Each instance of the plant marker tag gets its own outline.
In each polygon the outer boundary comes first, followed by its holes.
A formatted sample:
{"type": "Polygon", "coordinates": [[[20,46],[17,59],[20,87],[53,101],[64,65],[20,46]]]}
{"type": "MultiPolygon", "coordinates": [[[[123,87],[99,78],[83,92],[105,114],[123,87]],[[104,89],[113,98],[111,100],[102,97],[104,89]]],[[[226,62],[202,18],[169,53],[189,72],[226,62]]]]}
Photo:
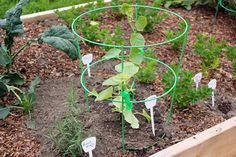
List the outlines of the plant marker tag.
{"type": "Polygon", "coordinates": [[[214,93],[216,86],[217,83],[215,82],[217,82],[216,79],[212,79],[208,84],[208,88],[211,88],[213,90],[212,93],[212,107],[214,107],[215,100],[214,96],[215,94],[214,93]]]}
{"type": "Polygon", "coordinates": [[[92,150],[94,150],[96,146],[96,137],[92,137],[85,139],[82,143],[82,147],[85,153],[89,153],[89,157],[93,157],[92,150]]]}
{"type": "Polygon", "coordinates": [[[123,91],[122,94],[121,94],[124,99],[126,106],[126,110],[129,111],[133,109],[133,106],[130,100],[130,96],[129,92],[123,91]]]}
{"type": "Polygon", "coordinates": [[[89,64],[92,62],[93,55],[91,54],[86,54],[88,55],[84,55],[82,58],[82,60],[83,64],[87,66],[88,74],[89,77],[91,77],[90,68],[89,64]]]}
{"type": "Polygon", "coordinates": [[[154,114],[153,109],[156,104],[157,100],[156,101],[157,96],[155,95],[153,95],[144,100],[146,101],[145,104],[146,108],[149,109],[150,109],[151,120],[152,128],[153,135],[155,136],[155,132],[154,121],[154,114]],[[153,99],[155,100],[147,101],[151,99],[153,99]]]}
{"type": "Polygon", "coordinates": [[[198,73],[192,78],[194,81],[196,85],[196,91],[198,89],[200,81],[201,81],[202,77],[202,73],[200,73],[202,72],[198,73]]]}

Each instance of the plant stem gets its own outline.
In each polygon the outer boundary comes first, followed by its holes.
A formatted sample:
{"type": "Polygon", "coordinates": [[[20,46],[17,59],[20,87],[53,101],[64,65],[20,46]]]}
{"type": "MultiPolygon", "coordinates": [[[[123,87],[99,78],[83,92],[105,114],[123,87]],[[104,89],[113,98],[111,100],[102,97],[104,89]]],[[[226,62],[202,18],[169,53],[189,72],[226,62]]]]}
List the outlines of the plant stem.
{"type": "Polygon", "coordinates": [[[24,45],[17,50],[16,51],[12,56],[12,62],[18,54],[28,46],[32,44],[31,43],[38,41],[38,38],[34,38],[36,39],[31,39],[27,41],[24,45]]]}
{"type": "Polygon", "coordinates": [[[19,106],[15,106],[11,105],[13,106],[9,106],[7,107],[11,109],[12,108],[20,109],[24,110],[24,108],[19,106]]]}

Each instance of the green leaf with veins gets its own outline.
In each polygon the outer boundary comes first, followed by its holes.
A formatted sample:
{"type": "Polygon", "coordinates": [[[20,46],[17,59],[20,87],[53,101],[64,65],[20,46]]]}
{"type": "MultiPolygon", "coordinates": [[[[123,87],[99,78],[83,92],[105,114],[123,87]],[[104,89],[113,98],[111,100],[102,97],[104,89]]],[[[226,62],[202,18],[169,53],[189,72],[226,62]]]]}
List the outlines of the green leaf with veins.
{"type": "Polygon", "coordinates": [[[120,83],[125,82],[129,80],[132,76],[129,75],[125,73],[122,73],[118,74],[114,76],[113,76],[110,78],[104,81],[103,84],[104,86],[117,85],[122,84],[120,83]]]}
{"type": "Polygon", "coordinates": [[[94,100],[97,101],[101,101],[109,98],[112,97],[113,89],[113,87],[110,87],[106,89],[98,94],[96,99],[94,100]]]}
{"type": "Polygon", "coordinates": [[[8,115],[10,113],[10,109],[8,107],[4,107],[6,106],[0,104],[0,119],[5,119],[8,115]]]}
{"type": "Polygon", "coordinates": [[[7,49],[4,45],[0,45],[0,65],[5,66],[11,63],[11,57],[8,53],[7,49]]]}
{"type": "Polygon", "coordinates": [[[72,59],[77,59],[77,49],[76,47],[74,34],[70,32],[68,28],[65,26],[54,26],[49,29],[45,31],[44,32],[40,39],[41,40],[46,43],[47,43],[56,48],[63,51],[72,59]]]}
{"type": "Polygon", "coordinates": [[[140,65],[142,62],[144,57],[143,56],[141,53],[141,50],[138,48],[132,48],[129,56],[129,61],[130,61],[135,64],[140,65]]]}
{"type": "MultiPolygon", "coordinates": [[[[5,15],[5,20],[0,20],[0,28],[1,28],[7,31],[9,36],[13,37],[23,33],[24,32],[22,22],[20,18],[21,14],[22,14],[22,10],[23,6],[25,6],[28,2],[28,0],[20,0],[18,4],[14,7],[8,10],[5,15]]],[[[6,44],[8,44],[7,42],[6,44]]]]}
{"type": "Polygon", "coordinates": [[[132,111],[123,111],[123,114],[125,119],[129,124],[130,122],[131,127],[135,129],[139,128],[139,121],[138,120],[135,116],[132,111]]]}
{"type": "MultiPolygon", "coordinates": [[[[126,121],[131,124],[131,127],[135,129],[138,128],[139,128],[139,122],[137,118],[135,116],[131,110],[129,111],[126,110],[126,104],[124,104],[124,108],[123,113],[125,120],[126,121]]],[[[122,103],[122,98],[121,96],[117,96],[113,101],[113,103],[116,108],[116,110],[114,111],[122,113],[122,106],[121,101],[122,103]]]]}
{"type": "Polygon", "coordinates": [[[113,48],[111,49],[107,52],[105,56],[103,56],[104,59],[108,59],[112,58],[119,57],[119,55],[121,51],[122,50],[115,48],[113,48]]]}
{"type": "Polygon", "coordinates": [[[142,34],[138,33],[132,33],[131,35],[130,42],[132,46],[141,46],[145,45],[145,39],[142,34]]]}
{"type": "Polygon", "coordinates": [[[0,96],[1,96],[9,92],[7,85],[0,79],[0,96]]]}
{"type": "MultiPolygon", "coordinates": [[[[124,62],[124,66],[123,73],[124,73],[132,77],[134,75],[139,71],[139,67],[130,62],[124,62]]],[[[119,64],[115,66],[115,70],[120,73],[122,72],[122,63],[119,64]]]]}
{"type": "Polygon", "coordinates": [[[98,95],[97,91],[94,89],[91,91],[92,92],[87,95],[89,96],[93,96],[97,97],[98,95]]]}
{"type": "Polygon", "coordinates": [[[0,75],[1,76],[1,80],[6,83],[12,85],[23,85],[25,82],[23,76],[19,75],[21,74],[15,73],[6,73],[8,74],[0,75]]]}
{"type": "Polygon", "coordinates": [[[144,29],[147,25],[147,18],[144,16],[139,16],[135,24],[135,26],[138,32],[139,31],[143,31],[144,29]]]}
{"type": "Polygon", "coordinates": [[[126,3],[123,3],[120,9],[120,11],[124,14],[129,17],[132,17],[134,13],[132,6],[126,3]]]}

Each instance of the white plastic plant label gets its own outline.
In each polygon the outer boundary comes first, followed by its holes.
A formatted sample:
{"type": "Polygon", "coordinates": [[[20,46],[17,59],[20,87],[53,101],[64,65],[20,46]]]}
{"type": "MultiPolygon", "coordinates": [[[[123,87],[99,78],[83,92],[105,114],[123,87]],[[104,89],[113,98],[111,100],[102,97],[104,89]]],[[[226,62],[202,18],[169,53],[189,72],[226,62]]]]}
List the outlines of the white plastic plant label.
{"type": "Polygon", "coordinates": [[[198,73],[192,78],[196,85],[196,89],[198,89],[199,85],[199,84],[201,81],[202,77],[202,73],[198,73]]]}
{"type": "Polygon", "coordinates": [[[93,56],[92,54],[86,54],[88,55],[84,55],[82,58],[82,61],[84,65],[90,64],[92,62],[93,56]]]}
{"type": "Polygon", "coordinates": [[[155,132],[154,121],[154,114],[153,109],[156,104],[157,100],[156,101],[157,96],[155,95],[153,95],[151,96],[146,99],[145,100],[145,104],[146,108],[150,110],[151,122],[153,135],[155,136],[155,132]],[[149,100],[151,101],[148,101],[149,100]]]}
{"type": "Polygon", "coordinates": [[[216,106],[215,105],[215,91],[217,83],[216,79],[212,79],[208,84],[208,88],[211,88],[213,90],[212,93],[212,107],[216,106]]]}
{"type": "Polygon", "coordinates": [[[88,74],[89,77],[91,77],[90,66],[88,65],[92,62],[93,56],[92,54],[88,54],[84,56],[83,55],[82,60],[83,64],[87,66],[88,74]]]}
{"type": "Polygon", "coordinates": [[[89,153],[89,157],[93,157],[92,151],[95,149],[96,145],[96,137],[90,137],[86,139],[82,142],[82,147],[85,153],[89,153]]]}
{"type": "Polygon", "coordinates": [[[153,95],[151,96],[146,99],[145,100],[145,105],[147,109],[153,108],[156,104],[157,100],[156,99],[157,96],[155,95],[153,95]],[[150,100],[152,101],[148,101],[149,100],[150,100]],[[152,100],[152,99],[153,99],[154,100],[152,100]]]}
{"type": "Polygon", "coordinates": [[[217,83],[216,79],[212,79],[208,84],[208,88],[210,88],[214,90],[215,90],[217,83]]]}

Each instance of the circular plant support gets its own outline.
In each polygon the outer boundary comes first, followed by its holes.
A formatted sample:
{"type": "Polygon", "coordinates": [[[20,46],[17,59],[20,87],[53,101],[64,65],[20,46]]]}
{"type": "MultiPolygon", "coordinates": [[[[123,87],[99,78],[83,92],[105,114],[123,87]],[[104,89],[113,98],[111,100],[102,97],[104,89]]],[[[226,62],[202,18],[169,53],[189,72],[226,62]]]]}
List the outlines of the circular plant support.
{"type": "Polygon", "coordinates": [[[228,7],[224,5],[225,0],[219,0],[219,5],[226,10],[233,13],[236,13],[236,10],[229,8],[228,7]]]}
{"type": "MultiPolygon", "coordinates": [[[[176,85],[177,81],[177,77],[175,72],[170,66],[159,60],[147,57],[144,57],[148,60],[150,60],[155,61],[163,66],[171,72],[172,76],[174,79],[170,89],[153,99],[144,100],[143,98],[143,100],[139,100],[131,101],[130,102],[135,104],[139,103],[143,103],[154,100],[155,99],[159,99],[165,96],[171,92],[174,88],[176,85]]],[[[82,86],[84,90],[90,94],[94,94],[93,93],[90,89],[89,90],[85,82],[85,75],[88,70],[88,67],[86,68],[82,71],[80,79],[81,83],[82,86]]],[[[108,60],[106,59],[102,59],[100,60],[99,60],[91,64],[90,67],[93,67],[102,62],[104,62],[108,60]]],[[[122,103],[122,101],[118,101],[110,100],[110,101],[118,103],[122,103]]],[[[109,58],[112,59],[118,59],[115,57],[113,58],[109,58]]]]}
{"type": "Polygon", "coordinates": [[[159,46],[170,43],[181,38],[182,37],[188,32],[188,24],[186,20],[183,17],[176,13],[165,9],[153,7],[151,6],[135,5],[131,5],[134,7],[141,8],[151,9],[153,10],[166,12],[166,13],[174,15],[175,17],[180,19],[180,20],[184,22],[185,26],[185,28],[183,32],[179,35],[172,39],[164,41],[165,42],[160,42],[152,44],[144,45],[132,46],[134,45],[113,45],[109,44],[101,43],[94,41],[88,39],[78,34],[76,28],[77,22],[84,16],[88,15],[93,12],[109,9],[114,8],[119,8],[122,6],[110,6],[99,8],[94,9],[86,12],[80,15],[76,18],[75,19],[72,24],[72,30],[75,35],[82,40],[95,45],[107,47],[118,48],[141,48],[150,47],[159,46]]]}
{"type": "Polygon", "coordinates": [[[216,22],[216,20],[219,10],[220,7],[224,9],[229,12],[234,13],[236,13],[236,10],[229,8],[228,7],[224,5],[224,2],[227,0],[219,0],[217,5],[214,19],[214,25],[216,22]]]}
{"type": "MultiPolygon", "coordinates": [[[[121,90],[119,97],[122,99],[105,99],[110,101],[114,103],[120,103],[120,110],[122,114],[122,146],[123,152],[125,149],[125,134],[124,130],[125,122],[125,116],[124,118],[125,111],[132,111],[132,107],[128,109],[128,103],[133,104],[144,103],[159,99],[163,97],[172,92],[172,97],[169,111],[167,121],[169,124],[171,115],[174,102],[176,87],[178,81],[178,77],[182,63],[182,61],[186,44],[189,26],[185,19],[178,14],[174,12],[164,9],[150,6],[146,6],[135,4],[137,5],[130,5],[135,11],[135,16],[134,21],[137,22],[138,12],[139,9],[150,9],[156,11],[161,11],[171,15],[183,22],[185,27],[182,32],[181,32],[176,36],[168,40],[165,40],[160,42],[156,42],[148,44],[132,44],[132,42],[129,44],[125,44],[121,45],[117,44],[109,44],[102,42],[98,42],[87,38],[81,35],[77,31],[77,26],[82,19],[82,18],[91,13],[95,13],[99,11],[102,11],[107,9],[122,8],[122,6],[109,6],[90,10],[78,16],[72,23],[72,30],[76,37],[77,41],[76,46],[77,46],[78,56],[80,60],[80,67],[82,72],[80,79],[82,86],[85,92],[86,104],[88,108],[88,111],[90,111],[90,108],[88,95],[94,93],[88,87],[86,82],[85,73],[90,73],[90,67],[92,68],[100,63],[105,62],[111,59],[119,59],[122,61],[119,65],[120,70],[115,70],[120,74],[124,74],[124,64],[127,63],[125,59],[128,55],[125,55],[125,49],[130,49],[130,53],[132,49],[138,49],[139,55],[142,54],[145,59],[150,61],[154,61],[167,69],[168,72],[170,72],[173,78],[173,81],[170,88],[166,91],[159,95],[148,99],[137,100],[133,99],[126,95],[130,92],[125,91],[124,82],[124,78],[121,82],[120,90],[121,90]],[[175,71],[167,64],[157,59],[144,56],[145,52],[145,48],[157,46],[161,46],[170,43],[180,39],[183,41],[177,70],[175,71]],[[115,48],[121,51],[121,54],[107,58],[95,61],[85,68],[83,67],[82,60],[81,51],[79,43],[80,40],[90,43],[90,44],[108,48],[115,48]]],[[[135,81],[132,82],[135,84],[135,81]]],[[[136,64],[133,65],[137,66],[136,64]]],[[[131,37],[132,39],[132,34],[131,37]]]]}

